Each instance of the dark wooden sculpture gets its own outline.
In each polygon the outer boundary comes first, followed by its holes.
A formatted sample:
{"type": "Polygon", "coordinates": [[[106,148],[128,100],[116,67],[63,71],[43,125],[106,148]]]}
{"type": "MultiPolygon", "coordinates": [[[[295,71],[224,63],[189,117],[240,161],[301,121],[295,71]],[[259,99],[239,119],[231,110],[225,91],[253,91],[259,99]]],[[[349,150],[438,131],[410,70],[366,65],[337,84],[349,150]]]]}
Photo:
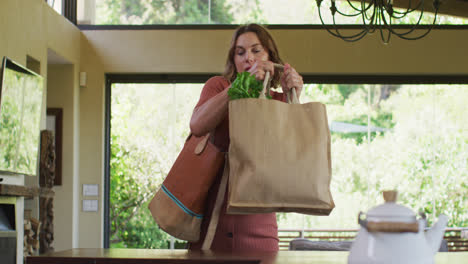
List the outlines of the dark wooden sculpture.
{"type": "MultiPolygon", "coordinates": [[[[41,145],[40,168],[40,183],[41,189],[52,189],[54,185],[55,171],[55,153],[54,138],[51,131],[43,130],[45,131],[41,131],[41,145]]],[[[53,224],[54,215],[53,210],[53,191],[51,195],[40,195],[39,198],[40,210],[39,210],[41,226],[40,237],[40,254],[48,253],[54,250],[51,245],[54,239],[53,224]]]]}
{"type": "Polygon", "coordinates": [[[41,133],[41,142],[40,165],[40,186],[43,187],[51,188],[54,186],[55,172],[55,151],[54,138],[52,132],[44,129],[41,133]]]}

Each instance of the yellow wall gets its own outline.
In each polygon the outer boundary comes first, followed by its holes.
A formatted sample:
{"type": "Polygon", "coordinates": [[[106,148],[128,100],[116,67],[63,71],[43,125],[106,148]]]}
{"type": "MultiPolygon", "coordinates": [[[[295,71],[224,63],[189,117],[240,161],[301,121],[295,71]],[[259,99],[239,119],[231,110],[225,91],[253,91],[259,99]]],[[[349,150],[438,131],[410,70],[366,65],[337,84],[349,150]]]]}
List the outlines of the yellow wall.
{"type": "Polygon", "coordinates": [[[74,153],[70,150],[73,145],[74,126],[73,121],[73,90],[65,87],[74,87],[74,77],[75,67],[70,64],[65,65],[49,65],[47,77],[48,81],[48,107],[63,108],[63,135],[62,140],[63,144],[62,163],[62,185],[54,187],[55,193],[54,207],[55,213],[54,221],[55,237],[55,241],[54,245],[56,250],[73,248],[73,227],[72,223],[74,222],[73,215],[78,215],[73,210],[71,202],[73,198],[74,188],[73,176],[73,163],[74,153]]]}
{"type": "Polygon", "coordinates": [[[99,197],[80,197],[88,199],[95,199],[99,198],[99,212],[80,212],[79,223],[80,236],[79,247],[103,247],[103,206],[104,156],[104,145],[103,141],[104,135],[104,86],[105,82],[104,77],[105,72],[102,66],[98,54],[84,36],[81,41],[81,71],[87,72],[87,86],[80,88],[80,154],[79,158],[80,162],[80,174],[79,185],[88,184],[98,184],[100,188],[99,191],[99,197]]]}
{"type": "MultiPolygon", "coordinates": [[[[118,30],[80,31],[50,8],[41,0],[0,0],[0,56],[5,55],[24,65],[28,54],[41,62],[41,74],[46,77],[47,89],[47,107],[62,107],[64,112],[63,186],[56,187],[55,210],[55,249],[60,250],[75,247],[102,247],[103,231],[104,132],[105,73],[214,73],[223,71],[225,56],[233,30],[118,30]],[[82,184],[99,184],[100,192],[98,197],[91,197],[99,200],[99,212],[81,212],[82,184]],[[67,65],[47,65],[47,49],[51,49],[68,61],[67,65]],[[78,87],[79,72],[87,72],[87,87],[78,87]]],[[[346,43],[332,37],[323,30],[272,30],[284,60],[294,65],[299,72],[317,74],[468,74],[465,55],[468,44],[468,30],[435,30],[421,41],[405,41],[393,37],[389,45],[382,44],[378,35],[368,36],[356,43],[346,43]]]]}
{"type": "MultiPolygon", "coordinates": [[[[468,44],[468,30],[434,30],[426,37],[417,41],[408,41],[393,37],[388,45],[382,43],[378,34],[374,34],[354,43],[348,43],[333,37],[323,29],[285,30],[271,30],[272,35],[276,39],[281,55],[285,61],[290,62],[299,72],[316,74],[432,74],[467,73],[466,60],[466,48],[468,44]]],[[[112,30],[82,31],[103,63],[105,72],[155,72],[162,73],[171,72],[188,73],[219,72],[223,70],[226,54],[233,30],[112,30]]]]}
{"type": "MultiPolygon", "coordinates": [[[[54,245],[56,249],[63,249],[77,247],[78,222],[77,211],[73,207],[73,197],[78,194],[77,184],[72,182],[78,180],[78,149],[74,143],[78,141],[78,129],[77,124],[78,104],[79,96],[77,79],[80,61],[80,45],[81,33],[76,27],[54,11],[42,0],[0,0],[0,56],[6,56],[20,64],[26,67],[26,57],[29,56],[40,62],[40,73],[44,78],[44,93],[41,125],[41,129],[45,129],[45,117],[46,107],[64,107],[64,120],[63,185],[55,188],[55,241],[54,245]],[[48,49],[52,49],[70,63],[67,67],[67,74],[49,83],[53,87],[49,87],[48,76],[57,73],[53,68],[49,74],[48,59],[48,49]],[[75,230],[74,234],[70,230],[75,230]]],[[[37,212],[38,204],[36,199],[25,203],[26,209],[33,209],[33,216],[38,217],[37,212]]],[[[27,177],[25,181],[26,185],[38,185],[38,177],[27,177]]]]}

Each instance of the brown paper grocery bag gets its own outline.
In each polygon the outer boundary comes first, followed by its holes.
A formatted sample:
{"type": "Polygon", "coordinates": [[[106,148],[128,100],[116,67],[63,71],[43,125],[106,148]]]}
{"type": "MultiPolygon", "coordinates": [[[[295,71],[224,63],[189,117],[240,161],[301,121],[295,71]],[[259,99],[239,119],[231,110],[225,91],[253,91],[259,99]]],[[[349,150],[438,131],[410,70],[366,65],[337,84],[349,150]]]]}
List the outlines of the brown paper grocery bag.
{"type": "Polygon", "coordinates": [[[330,136],[325,104],[314,102],[302,104],[290,104],[278,101],[251,98],[234,100],[229,102],[229,127],[230,131],[229,164],[229,179],[227,213],[234,214],[265,213],[272,212],[295,212],[316,215],[329,215],[334,206],[330,190],[331,172],[330,136]]]}

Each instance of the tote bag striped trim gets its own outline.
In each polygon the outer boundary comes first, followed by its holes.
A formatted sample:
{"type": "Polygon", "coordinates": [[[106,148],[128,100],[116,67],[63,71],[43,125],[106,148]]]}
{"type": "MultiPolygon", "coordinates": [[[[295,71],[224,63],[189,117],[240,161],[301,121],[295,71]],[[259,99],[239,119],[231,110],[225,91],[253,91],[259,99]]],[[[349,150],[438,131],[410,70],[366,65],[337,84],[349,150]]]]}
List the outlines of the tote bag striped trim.
{"type": "Polygon", "coordinates": [[[197,214],[191,211],[191,210],[184,206],[184,204],[177,199],[163,184],[161,188],[167,196],[176,204],[186,213],[194,217],[201,219],[203,218],[203,215],[201,214],[197,214]]]}

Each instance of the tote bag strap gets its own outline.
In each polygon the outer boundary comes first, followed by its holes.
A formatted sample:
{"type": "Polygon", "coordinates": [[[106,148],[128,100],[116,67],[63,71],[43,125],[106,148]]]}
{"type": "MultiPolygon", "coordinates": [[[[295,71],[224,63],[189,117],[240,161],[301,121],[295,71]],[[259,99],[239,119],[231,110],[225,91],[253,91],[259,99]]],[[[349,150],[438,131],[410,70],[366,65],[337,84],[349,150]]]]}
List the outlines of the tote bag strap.
{"type": "Polygon", "coordinates": [[[225,195],[227,187],[229,168],[228,158],[225,156],[225,164],[223,173],[216,199],[212,214],[207,231],[205,238],[202,245],[202,250],[209,250],[211,247],[216,231],[223,202],[225,195]]]}
{"type": "MultiPolygon", "coordinates": [[[[258,98],[261,99],[267,99],[266,95],[269,95],[270,91],[270,73],[268,70],[265,74],[265,77],[263,83],[263,88],[258,98]]],[[[300,102],[298,96],[297,96],[295,87],[294,87],[286,94],[287,98],[287,102],[290,104],[300,104],[300,102]]],[[[284,69],[283,65],[278,64],[274,63],[274,68],[284,69]]]]}

